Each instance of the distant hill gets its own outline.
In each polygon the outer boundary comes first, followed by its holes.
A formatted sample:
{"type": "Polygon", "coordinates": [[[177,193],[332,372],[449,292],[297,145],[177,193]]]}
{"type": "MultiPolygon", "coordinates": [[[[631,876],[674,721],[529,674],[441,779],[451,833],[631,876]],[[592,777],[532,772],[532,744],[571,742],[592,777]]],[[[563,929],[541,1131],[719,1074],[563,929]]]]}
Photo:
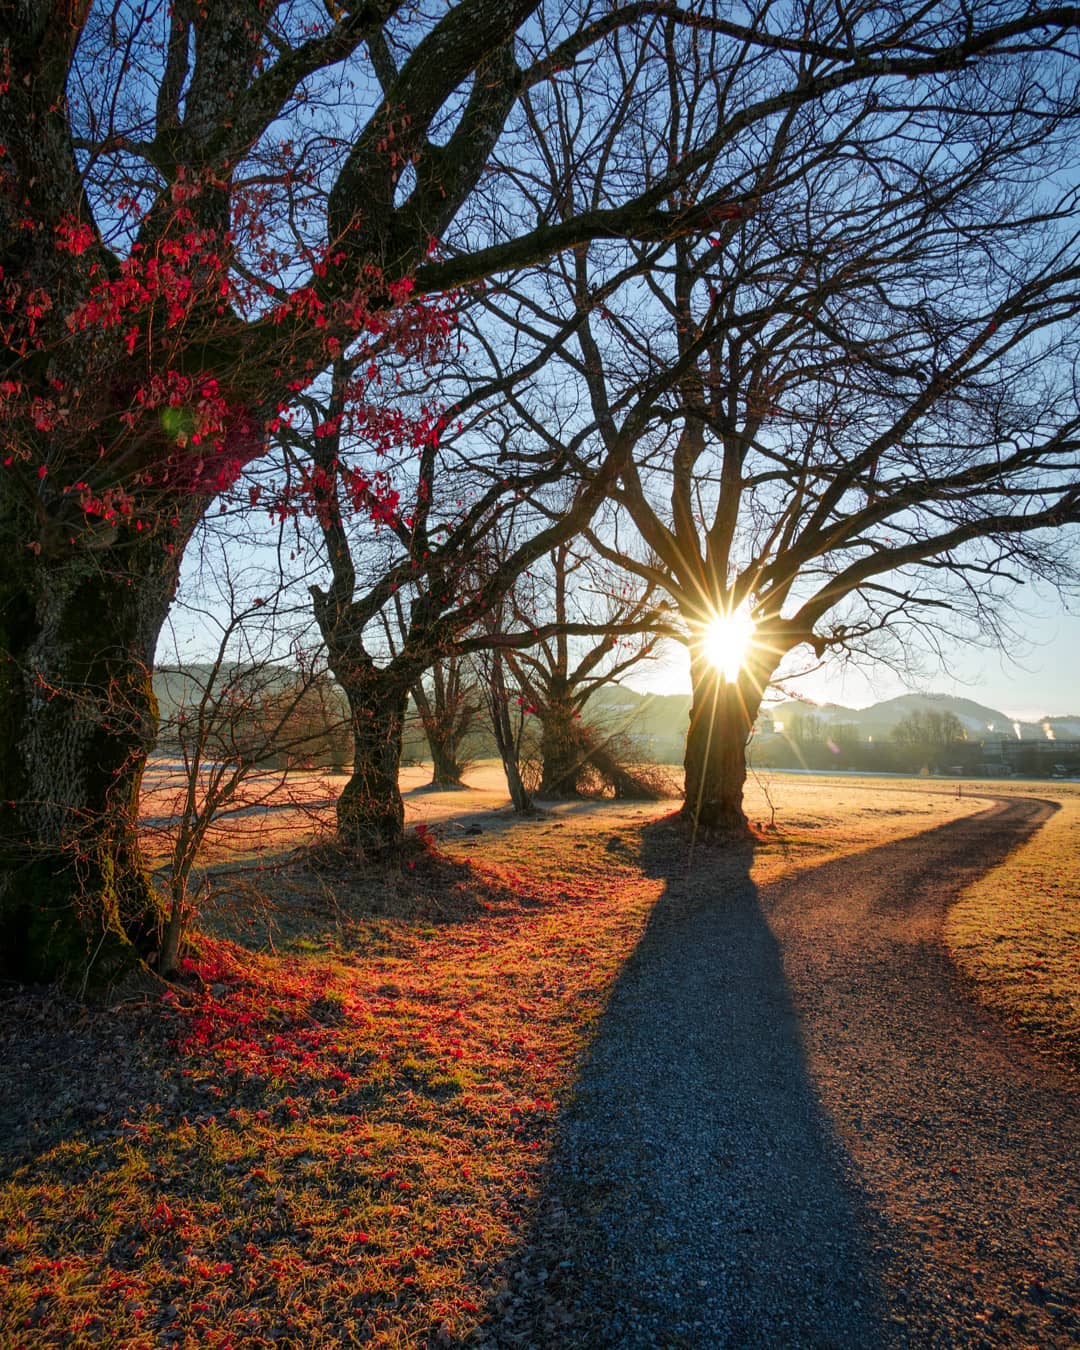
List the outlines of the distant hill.
{"type": "Polygon", "coordinates": [[[992,738],[996,736],[1017,737],[1023,740],[1080,739],[1080,717],[1056,717],[1033,721],[1016,722],[1001,711],[965,698],[950,695],[913,693],[899,696],[859,710],[844,708],[837,705],[815,705],[789,701],[771,709],[773,718],[787,725],[800,716],[813,716],[825,725],[843,724],[853,727],[861,736],[887,737],[901,720],[916,711],[948,712],[956,716],[971,739],[992,738]]]}
{"type": "MultiPolygon", "coordinates": [[[[966,698],[943,694],[908,693],[858,710],[831,703],[819,705],[791,700],[767,709],[767,715],[790,728],[797,718],[813,717],[824,727],[846,726],[859,739],[886,740],[905,717],[916,711],[950,712],[958,718],[971,740],[1018,737],[1022,740],[1080,740],[1080,716],[1060,716],[1018,723],[999,710],[966,698]]],[[[644,694],[623,686],[603,688],[586,707],[585,717],[595,724],[622,730],[639,741],[646,750],[660,758],[671,756],[681,759],[691,700],[686,694],[644,694]]]]}

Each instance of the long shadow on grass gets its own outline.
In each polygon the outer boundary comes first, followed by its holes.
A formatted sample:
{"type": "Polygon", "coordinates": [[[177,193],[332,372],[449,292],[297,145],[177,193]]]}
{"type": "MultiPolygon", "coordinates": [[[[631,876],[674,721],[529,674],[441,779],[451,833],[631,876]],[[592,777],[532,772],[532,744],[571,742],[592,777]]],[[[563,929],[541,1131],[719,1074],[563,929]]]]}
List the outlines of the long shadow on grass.
{"type": "Polygon", "coordinates": [[[701,847],[689,869],[685,837],[663,821],[645,829],[641,867],[667,883],[646,930],[615,984],[563,1115],[533,1223],[502,1272],[505,1282],[477,1339],[484,1346],[877,1346],[889,1341],[868,1238],[857,1217],[857,1200],[844,1178],[843,1154],[811,1084],[776,942],[765,921],[749,871],[752,855],[701,847]]]}

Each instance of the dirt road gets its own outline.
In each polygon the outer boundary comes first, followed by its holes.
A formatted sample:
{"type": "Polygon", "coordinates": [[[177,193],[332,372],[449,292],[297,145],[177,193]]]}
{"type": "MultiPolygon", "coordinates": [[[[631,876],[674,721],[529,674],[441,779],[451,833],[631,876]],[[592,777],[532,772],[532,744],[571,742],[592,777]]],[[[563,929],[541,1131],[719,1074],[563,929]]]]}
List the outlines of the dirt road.
{"type": "Polygon", "coordinates": [[[756,890],[744,861],[701,848],[688,871],[684,845],[667,826],[647,828],[641,866],[666,884],[647,931],[620,978],[566,1112],[534,1225],[512,1257],[481,1342],[486,1345],[675,1346],[1071,1346],[1080,1342],[1076,1261],[1080,1243],[1080,1088],[977,1006],[955,976],[940,940],[942,917],[959,891],[1037,829],[1053,808],[1030,799],[992,802],[985,812],[756,890]]]}

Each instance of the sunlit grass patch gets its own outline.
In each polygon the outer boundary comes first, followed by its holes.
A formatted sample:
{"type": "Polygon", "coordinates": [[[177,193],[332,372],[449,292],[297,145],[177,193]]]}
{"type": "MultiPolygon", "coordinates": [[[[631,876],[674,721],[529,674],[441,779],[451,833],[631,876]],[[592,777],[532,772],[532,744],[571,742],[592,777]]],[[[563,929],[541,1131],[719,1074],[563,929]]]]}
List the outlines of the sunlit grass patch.
{"type": "Polygon", "coordinates": [[[959,969],[972,981],[980,999],[1027,1031],[1050,1053],[1080,1068],[1080,787],[1048,783],[1028,786],[1028,793],[1058,800],[1060,808],[1030,842],[967,891],[951,911],[946,922],[946,940],[959,969]]]}
{"type": "Polygon", "coordinates": [[[752,876],[760,886],[806,868],[888,844],[987,809],[988,803],[980,792],[994,793],[993,785],[969,783],[961,786],[942,780],[789,774],[761,772],[748,779],[745,806],[749,819],[759,829],[760,841],[755,851],[752,876]]]}
{"type": "Polygon", "coordinates": [[[659,888],[630,875],[620,893],[587,884],[571,899],[545,889],[538,858],[513,869],[484,865],[485,885],[521,896],[518,907],[442,925],[395,922],[380,949],[261,952],[204,937],[188,972],[192,984],[166,996],[144,1047],[161,1075],[155,1087],[88,1123],[79,1112],[47,1122],[36,1155],[10,1165],[0,1192],[0,1343],[24,1345],[410,1345],[459,1339],[477,1322],[492,1273],[517,1237],[575,1055],[659,888]]]}

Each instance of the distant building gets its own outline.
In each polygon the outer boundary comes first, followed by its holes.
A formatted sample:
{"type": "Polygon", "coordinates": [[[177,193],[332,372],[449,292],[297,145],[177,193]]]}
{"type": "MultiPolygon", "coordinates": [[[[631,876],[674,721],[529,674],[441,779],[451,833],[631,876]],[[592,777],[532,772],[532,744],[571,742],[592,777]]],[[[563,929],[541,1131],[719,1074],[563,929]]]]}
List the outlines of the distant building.
{"type": "Polygon", "coordinates": [[[981,770],[988,776],[999,774],[1039,777],[1067,777],[1080,776],[1080,740],[1024,740],[1004,737],[1000,739],[986,739],[980,743],[982,753],[981,770]]]}

